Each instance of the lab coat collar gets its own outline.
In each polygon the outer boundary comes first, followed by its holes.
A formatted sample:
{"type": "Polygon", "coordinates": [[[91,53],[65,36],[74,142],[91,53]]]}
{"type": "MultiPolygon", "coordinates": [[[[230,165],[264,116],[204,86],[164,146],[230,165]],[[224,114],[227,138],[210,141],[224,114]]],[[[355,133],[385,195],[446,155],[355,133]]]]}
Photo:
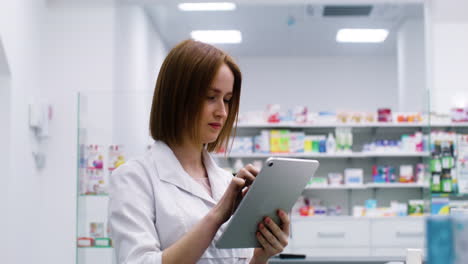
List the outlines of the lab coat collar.
{"type": "Polygon", "coordinates": [[[226,174],[230,174],[228,172],[218,166],[206,149],[203,153],[204,162],[207,172],[211,187],[213,199],[218,202],[224,194],[227,185],[225,181],[230,181],[230,177],[231,179],[233,175],[229,175],[226,179],[226,174]]]}
{"type": "Polygon", "coordinates": [[[152,155],[159,177],[161,180],[172,184],[214,205],[222,196],[224,192],[222,179],[223,180],[220,170],[205,149],[203,152],[203,157],[210,183],[213,197],[210,196],[201,184],[197,183],[184,169],[171,149],[162,141],[156,141],[152,147],[152,155]]]}

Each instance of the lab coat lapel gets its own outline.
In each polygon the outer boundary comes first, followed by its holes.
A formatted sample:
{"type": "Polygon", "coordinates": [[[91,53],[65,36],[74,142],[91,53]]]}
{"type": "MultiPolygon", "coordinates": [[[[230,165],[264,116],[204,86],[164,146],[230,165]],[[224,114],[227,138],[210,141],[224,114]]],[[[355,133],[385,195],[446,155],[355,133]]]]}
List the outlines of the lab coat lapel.
{"type": "Polygon", "coordinates": [[[224,194],[225,190],[229,183],[225,182],[231,179],[225,177],[225,174],[229,173],[222,170],[224,169],[219,168],[213,159],[205,149],[203,154],[205,165],[208,175],[211,187],[213,199],[218,202],[224,194]]]}
{"type": "Polygon", "coordinates": [[[160,141],[156,141],[152,147],[152,153],[156,168],[160,179],[188,192],[212,204],[216,204],[212,197],[208,194],[201,184],[198,183],[185,171],[173,152],[166,144],[160,141]]]}

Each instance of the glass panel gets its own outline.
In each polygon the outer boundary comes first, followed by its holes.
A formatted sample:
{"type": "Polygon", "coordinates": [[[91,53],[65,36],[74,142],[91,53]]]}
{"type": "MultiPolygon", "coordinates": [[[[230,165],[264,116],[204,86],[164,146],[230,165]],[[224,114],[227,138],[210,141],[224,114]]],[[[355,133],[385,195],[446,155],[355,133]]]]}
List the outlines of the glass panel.
{"type": "Polygon", "coordinates": [[[86,92],[78,94],[78,157],[77,184],[78,188],[77,211],[77,263],[81,264],[100,263],[116,263],[114,257],[107,221],[107,215],[108,197],[107,190],[109,179],[112,175],[112,171],[130,157],[140,156],[146,150],[151,142],[148,131],[148,123],[151,104],[152,94],[143,92],[86,92]]]}

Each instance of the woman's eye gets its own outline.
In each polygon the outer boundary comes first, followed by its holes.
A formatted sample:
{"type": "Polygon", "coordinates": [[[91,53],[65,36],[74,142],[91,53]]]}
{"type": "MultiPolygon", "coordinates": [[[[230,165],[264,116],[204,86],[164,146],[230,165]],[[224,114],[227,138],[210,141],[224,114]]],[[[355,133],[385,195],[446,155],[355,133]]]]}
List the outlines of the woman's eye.
{"type": "Polygon", "coordinates": [[[216,99],[215,98],[214,96],[207,96],[207,99],[212,100],[216,99]]]}
{"type": "Polygon", "coordinates": [[[224,102],[226,103],[230,103],[231,102],[230,98],[229,100],[225,99],[224,102]]]}

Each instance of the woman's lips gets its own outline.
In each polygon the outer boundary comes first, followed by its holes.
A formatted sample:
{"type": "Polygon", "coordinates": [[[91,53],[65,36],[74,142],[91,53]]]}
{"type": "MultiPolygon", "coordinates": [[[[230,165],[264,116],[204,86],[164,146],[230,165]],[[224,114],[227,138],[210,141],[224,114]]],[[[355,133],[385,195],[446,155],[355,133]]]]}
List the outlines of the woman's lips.
{"type": "Polygon", "coordinates": [[[221,124],[219,123],[209,123],[210,126],[215,129],[220,129],[221,128],[221,124]]]}

